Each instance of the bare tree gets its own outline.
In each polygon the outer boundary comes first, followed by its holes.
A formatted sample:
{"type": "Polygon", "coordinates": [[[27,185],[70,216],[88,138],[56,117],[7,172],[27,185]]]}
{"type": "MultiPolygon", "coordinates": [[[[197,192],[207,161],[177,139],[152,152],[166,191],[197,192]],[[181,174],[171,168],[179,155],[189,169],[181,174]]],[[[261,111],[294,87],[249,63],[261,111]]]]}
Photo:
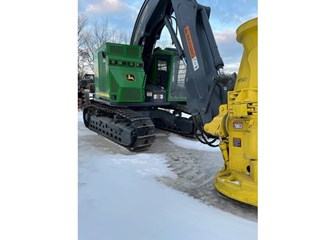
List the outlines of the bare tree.
{"type": "Polygon", "coordinates": [[[116,28],[111,26],[109,18],[99,19],[97,18],[92,21],[91,25],[88,25],[88,18],[83,15],[79,15],[78,22],[78,76],[82,77],[84,73],[85,69],[90,69],[92,72],[94,68],[94,60],[93,62],[94,53],[98,48],[106,42],[110,42],[128,44],[129,40],[130,33],[124,32],[126,31],[121,31],[116,28]]]}
{"type": "Polygon", "coordinates": [[[78,47],[82,47],[84,45],[85,41],[84,42],[86,33],[85,31],[87,26],[88,18],[84,15],[82,14],[78,16],[78,47]]]}
{"type": "Polygon", "coordinates": [[[78,80],[82,78],[84,74],[85,68],[85,67],[88,63],[88,53],[86,49],[86,38],[87,40],[89,34],[88,27],[88,18],[84,15],[83,14],[78,16],[78,80]]]}

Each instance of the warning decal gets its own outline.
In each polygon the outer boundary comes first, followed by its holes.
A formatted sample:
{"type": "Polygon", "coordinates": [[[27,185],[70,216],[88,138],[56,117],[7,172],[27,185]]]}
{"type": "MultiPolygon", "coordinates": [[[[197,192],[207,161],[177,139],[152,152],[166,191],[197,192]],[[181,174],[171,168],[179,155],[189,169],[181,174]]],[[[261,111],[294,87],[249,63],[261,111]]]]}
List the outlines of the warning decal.
{"type": "Polygon", "coordinates": [[[241,122],[233,122],[233,128],[236,129],[242,129],[243,127],[243,123],[241,122]]]}
{"type": "Polygon", "coordinates": [[[241,138],[233,138],[233,146],[236,147],[241,147],[241,138]]]}
{"type": "Polygon", "coordinates": [[[185,35],[188,47],[192,61],[192,63],[194,71],[197,71],[199,68],[199,64],[197,59],[196,54],[194,47],[193,42],[190,31],[189,26],[187,25],[184,30],[185,35]]]}

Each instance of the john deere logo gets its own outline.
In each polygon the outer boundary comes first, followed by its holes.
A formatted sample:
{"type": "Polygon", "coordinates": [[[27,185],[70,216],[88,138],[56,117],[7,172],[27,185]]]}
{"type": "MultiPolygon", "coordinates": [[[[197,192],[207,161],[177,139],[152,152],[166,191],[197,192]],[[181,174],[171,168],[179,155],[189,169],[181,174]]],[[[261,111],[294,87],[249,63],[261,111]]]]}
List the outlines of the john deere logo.
{"type": "Polygon", "coordinates": [[[132,74],[126,74],[126,79],[129,81],[135,81],[135,76],[132,74]]]}

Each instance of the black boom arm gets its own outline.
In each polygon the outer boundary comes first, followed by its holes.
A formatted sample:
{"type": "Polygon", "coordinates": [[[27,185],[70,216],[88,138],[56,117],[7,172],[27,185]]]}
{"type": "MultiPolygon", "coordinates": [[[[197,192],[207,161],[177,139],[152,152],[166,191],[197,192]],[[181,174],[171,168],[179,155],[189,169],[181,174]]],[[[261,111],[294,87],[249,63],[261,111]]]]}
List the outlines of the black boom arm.
{"type": "Polygon", "coordinates": [[[186,80],[187,102],[188,108],[192,115],[202,126],[206,123],[210,122],[218,113],[220,105],[227,102],[225,83],[229,80],[220,73],[224,65],[219,53],[217,45],[209,22],[210,8],[199,4],[194,0],[146,0],[143,4],[136,21],[131,40],[131,44],[143,46],[143,54],[142,56],[146,73],[149,69],[150,60],[156,42],[160,37],[163,27],[167,26],[178,52],[179,56],[187,65],[186,80]],[[170,22],[173,12],[175,13],[176,21],[180,34],[181,44],[174,32],[170,22]]]}

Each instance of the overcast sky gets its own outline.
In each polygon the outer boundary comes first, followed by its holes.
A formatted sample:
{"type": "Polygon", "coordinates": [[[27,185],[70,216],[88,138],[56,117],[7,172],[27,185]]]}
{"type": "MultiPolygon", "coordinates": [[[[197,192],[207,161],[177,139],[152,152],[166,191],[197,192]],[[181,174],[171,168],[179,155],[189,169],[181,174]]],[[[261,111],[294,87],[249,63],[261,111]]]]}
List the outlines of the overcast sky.
{"type": "MultiPolygon", "coordinates": [[[[257,16],[258,8],[257,0],[199,0],[198,3],[211,7],[211,11],[210,22],[219,48],[220,54],[225,64],[225,70],[232,72],[237,71],[242,53],[242,46],[236,42],[236,29],[240,24],[257,16]]],[[[121,30],[131,33],[137,17],[137,15],[144,1],[145,0],[78,0],[78,13],[87,15],[91,19],[108,17],[113,26],[121,30]]]]}

